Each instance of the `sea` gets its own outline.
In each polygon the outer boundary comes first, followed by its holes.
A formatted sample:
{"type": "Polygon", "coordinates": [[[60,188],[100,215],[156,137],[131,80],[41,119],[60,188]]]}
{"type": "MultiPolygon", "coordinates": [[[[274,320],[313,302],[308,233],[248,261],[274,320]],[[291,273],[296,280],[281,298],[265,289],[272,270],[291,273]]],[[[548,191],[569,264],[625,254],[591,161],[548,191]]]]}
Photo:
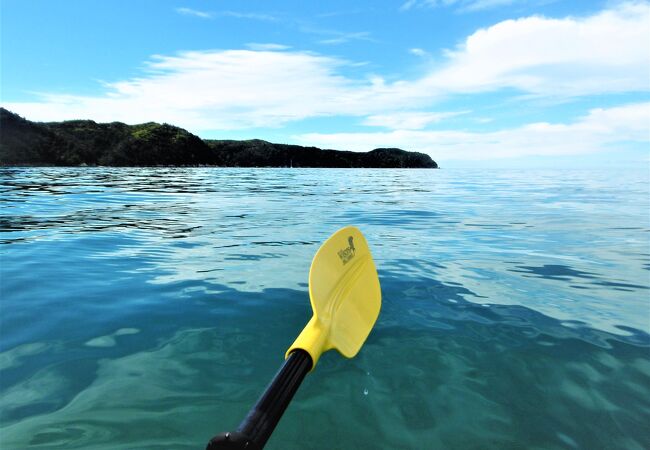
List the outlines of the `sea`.
{"type": "Polygon", "coordinates": [[[649,449],[650,441],[650,174],[647,167],[627,170],[368,169],[47,167],[0,168],[0,449],[201,449],[213,435],[236,428],[283,362],[285,351],[311,317],[308,283],[310,263],[320,244],[341,227],[354,224],[366,236],[377,268],[382,292],[382,310],[359,355],[350,360],[334,351],[327,352],[304,381],[268,443],[266,449],[649,449]]]}

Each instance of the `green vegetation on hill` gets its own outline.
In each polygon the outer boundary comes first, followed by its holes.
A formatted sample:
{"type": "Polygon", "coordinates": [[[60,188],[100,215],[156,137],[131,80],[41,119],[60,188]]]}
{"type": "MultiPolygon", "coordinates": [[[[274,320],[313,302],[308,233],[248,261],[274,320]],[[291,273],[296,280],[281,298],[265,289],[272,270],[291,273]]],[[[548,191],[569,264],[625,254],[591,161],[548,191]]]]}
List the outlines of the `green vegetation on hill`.
{"type": "Polygon", "coordinates": [[[32,122],[0,107],[0,165],[45,165],[68,166],[91,165],[118,166],[193,166],[202,165],[248,167],[318,167],[437,168],[437,164],[427,155],[394,148],[383,148],[364,153],[321,149],[294,145],[276,144],[260,140],[235,141],[231,140],[203,140],[183,129],[168,124],[148,123],[130,126],[119,122],[107,123],[98,123],[88,120],[80,120],[46,123],[32,122]]]}
{"type": "Polygon", "coordinates": [[[435,162],[426,154],[406,151],[394,148],[386,148],[376,149],[366,153],[334,150],[322,150],[316,147],[304,147],[296,145],[276,144],[261,140],[234,141],[230,140],[206,140],[205,142],[217,153],[222,156],[223,165],[244,167],[257,166],[285,167],[315,167],[338,168],[361,167],[390,168],[436,168],[435,162]]]}

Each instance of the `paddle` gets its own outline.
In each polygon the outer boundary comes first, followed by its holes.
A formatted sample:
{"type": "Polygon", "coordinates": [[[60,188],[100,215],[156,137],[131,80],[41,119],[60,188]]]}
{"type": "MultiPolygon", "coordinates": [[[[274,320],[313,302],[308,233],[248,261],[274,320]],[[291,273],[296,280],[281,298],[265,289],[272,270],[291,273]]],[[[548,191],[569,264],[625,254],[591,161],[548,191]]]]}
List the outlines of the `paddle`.
{"type": "Polygon", "coordinates": [[[306,374],[314,369],[321,354],[329,349],[336,349],[349,359],[357,354],[371,330],[378,316],[381,304],[381,293],[377,273],[366,240],[356,227],[345,227],[333,234],[319,249],[313,259],[309,275],[309,290],[313,316],[286,353],[284,364],[236,431],[215,436],[207,445],[207,450],[232,449],[262,450],[306,374]]]}

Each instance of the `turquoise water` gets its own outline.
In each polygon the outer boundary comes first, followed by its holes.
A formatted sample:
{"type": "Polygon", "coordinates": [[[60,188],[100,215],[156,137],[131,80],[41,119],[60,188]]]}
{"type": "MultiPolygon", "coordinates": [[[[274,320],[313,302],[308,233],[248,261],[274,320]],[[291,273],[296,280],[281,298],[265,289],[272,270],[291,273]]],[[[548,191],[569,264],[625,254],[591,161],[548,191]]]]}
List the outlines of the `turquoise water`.
{"type": "Polygon", "coordinates": [[[567,449],[650,449],[650,184],[647,171],[627,172],[407,170],[4,168],[1,173],[0,448],[106,449],[201,448],[214,433],[235,428],[283,361],[281,356],[310,317],[307,283],[310,261],[321,242],[343,225],[354,224],[364,232],[372,249],[382,285],[383,305],[378,321],[361,352],[350,361],[330,351],[306,379],[269,442],[268,449],[567,449]]]}

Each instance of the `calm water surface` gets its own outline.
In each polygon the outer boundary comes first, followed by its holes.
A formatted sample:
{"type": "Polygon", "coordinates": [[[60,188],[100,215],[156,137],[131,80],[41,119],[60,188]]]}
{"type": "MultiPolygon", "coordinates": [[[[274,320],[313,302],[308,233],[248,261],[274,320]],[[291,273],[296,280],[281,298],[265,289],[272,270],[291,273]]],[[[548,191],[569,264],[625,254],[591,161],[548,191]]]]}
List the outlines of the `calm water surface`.
{"type": "Polygon", "coordinates": [[[214,433],[235,428],[280,365],[284,352],[310,317],[307,281],[310,261],[321,242],[340,227],[352,223],[363,230],[374,254],[383,291],[382,313],[360,354],[350,361],[331,351],[322,358],[316,371],[308,376],[266,448],[273,449],[637,449],[650,448],[650,187],[647,171],[625,172],[407,170],[8,168],[0,169],[1,208],[0,399],[0,448],[105,449],[201,448],[214,433]]]}

